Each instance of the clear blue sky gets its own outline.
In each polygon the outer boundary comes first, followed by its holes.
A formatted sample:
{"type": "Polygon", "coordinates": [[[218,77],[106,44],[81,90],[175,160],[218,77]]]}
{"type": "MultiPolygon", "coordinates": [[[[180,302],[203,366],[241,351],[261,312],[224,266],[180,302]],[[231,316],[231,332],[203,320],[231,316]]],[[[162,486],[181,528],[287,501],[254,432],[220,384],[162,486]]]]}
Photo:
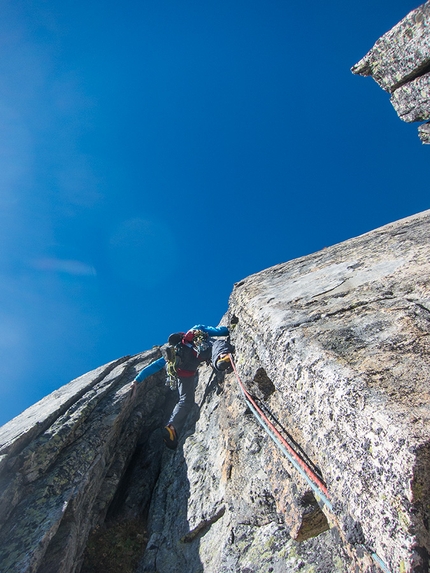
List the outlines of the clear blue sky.
{"type": "Polygon", "coordinates": [[[1,0],[0,49],[0,425],[71,379],[109,361],[163,343],[170,332],[188,328],[197,322],[216,324],[226,310],[233,283],[256,271],[312,252],[430,207],[428,179],[430,148],[419,143],[416,125],[400,122],[385,93],[371,79],[354,76],[349,70],[381,36],[421,2],[407,0],[385,0],[288,2],[284,0],[147,0],[114,2],[110,0],[1,0]]]}

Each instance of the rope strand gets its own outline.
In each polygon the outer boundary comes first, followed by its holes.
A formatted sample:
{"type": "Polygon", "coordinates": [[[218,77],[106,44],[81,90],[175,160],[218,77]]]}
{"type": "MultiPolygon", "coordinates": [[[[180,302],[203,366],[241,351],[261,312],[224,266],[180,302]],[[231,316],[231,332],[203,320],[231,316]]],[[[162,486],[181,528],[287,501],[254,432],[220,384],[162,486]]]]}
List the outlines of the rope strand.
{"type": "Polygon", "coordinates": [[[252,410],[257,419],[263,427],[277,444],[282,446],[282,449],[289,459],[305,478],[310,485],[328,508],[332,510],[332,505],[328,498],[328,493],[327,488],[315,473],[306,463],[301,457],[290,445],[275,427],[256,403],[245,387],[239,375],[232,356],[230,353],[230,360],[240,387],[245,398],[252,410]]]}
{"type": "MultiPolygon", "coordinates": [[[[259,423],[291,463],[298,471],[329,510],[333,512],[333,506],[329,499],[327,487],[300,455],[294,449],[285,439],[263,412],[246,388],[241,379],[237,370],[232,354],[229,354],[232,367],[243,395],[250,409],[259,423]]],[[[360,546],[369,553],[374,561],[384,573],[391,573],[384,561],[374,552],[364,545],[360,546]]]]}

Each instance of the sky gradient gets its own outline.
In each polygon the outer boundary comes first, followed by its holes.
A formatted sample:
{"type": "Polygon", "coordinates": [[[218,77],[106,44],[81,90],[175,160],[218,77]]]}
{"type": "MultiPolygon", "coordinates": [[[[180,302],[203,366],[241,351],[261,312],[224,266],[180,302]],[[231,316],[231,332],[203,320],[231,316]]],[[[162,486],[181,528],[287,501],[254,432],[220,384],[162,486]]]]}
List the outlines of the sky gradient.
{"type": "Polygon", "coordinates": [[[381,36],[420,3],[407,0],[364,0],[356,4],[334,0],[302,3],[270,0],[140,1],[0,0],[2,15],[0,27],[0,425],[69,380],[111,360],[162,344],[170,333],[200,323],[216,325],[226,310],[233,283],[264,268],[305,255],[430,207],[428,172],[430,147],[420,144],[416,125],[399,121],[386,93],[371,79],[354,76],[349,70],[381,36]]]}

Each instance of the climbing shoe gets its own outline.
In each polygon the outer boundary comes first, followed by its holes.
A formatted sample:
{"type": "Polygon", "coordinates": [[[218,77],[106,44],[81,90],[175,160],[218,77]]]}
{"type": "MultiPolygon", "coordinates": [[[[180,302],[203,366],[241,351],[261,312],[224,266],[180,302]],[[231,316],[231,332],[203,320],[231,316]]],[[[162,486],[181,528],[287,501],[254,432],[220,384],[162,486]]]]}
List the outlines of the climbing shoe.
{"type": "Polygon", "coordinates": [[[216,363],[216,368],[221,371],[232,371],[232,367],[230,359],[230,356],[227,354],[223,355],[221,355],[218,359],[216,363]]]}
{"type": "Polygon", "coordinates": [[[177,434],[175,428],[170,424],[163,428],[163,439],[165,443],[168,448],[173,450],[177,448],[178,442],[177,434]]]}

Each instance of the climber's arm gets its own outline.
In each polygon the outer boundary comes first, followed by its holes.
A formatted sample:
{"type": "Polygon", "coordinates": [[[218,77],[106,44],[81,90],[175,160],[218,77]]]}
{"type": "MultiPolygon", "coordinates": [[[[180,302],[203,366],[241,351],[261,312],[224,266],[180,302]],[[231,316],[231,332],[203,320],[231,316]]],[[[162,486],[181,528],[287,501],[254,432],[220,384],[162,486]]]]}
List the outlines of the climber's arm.
{"type": "Polygon", "coordinates": [[[200,330],[207,333],[210,336],[228,336],[229,334],[228,328],[224,326],[216,327],[208,326],[200,324],[193,326],[191,330],[200,330]]]}
{"type": "Polygon", "coordinates": [[[165,358],[161,357],[144,368],[138,373],[133,382],[137,382],[138,383],[150,376],[160,371],[164,367],[166,363],[165,358]]]}

